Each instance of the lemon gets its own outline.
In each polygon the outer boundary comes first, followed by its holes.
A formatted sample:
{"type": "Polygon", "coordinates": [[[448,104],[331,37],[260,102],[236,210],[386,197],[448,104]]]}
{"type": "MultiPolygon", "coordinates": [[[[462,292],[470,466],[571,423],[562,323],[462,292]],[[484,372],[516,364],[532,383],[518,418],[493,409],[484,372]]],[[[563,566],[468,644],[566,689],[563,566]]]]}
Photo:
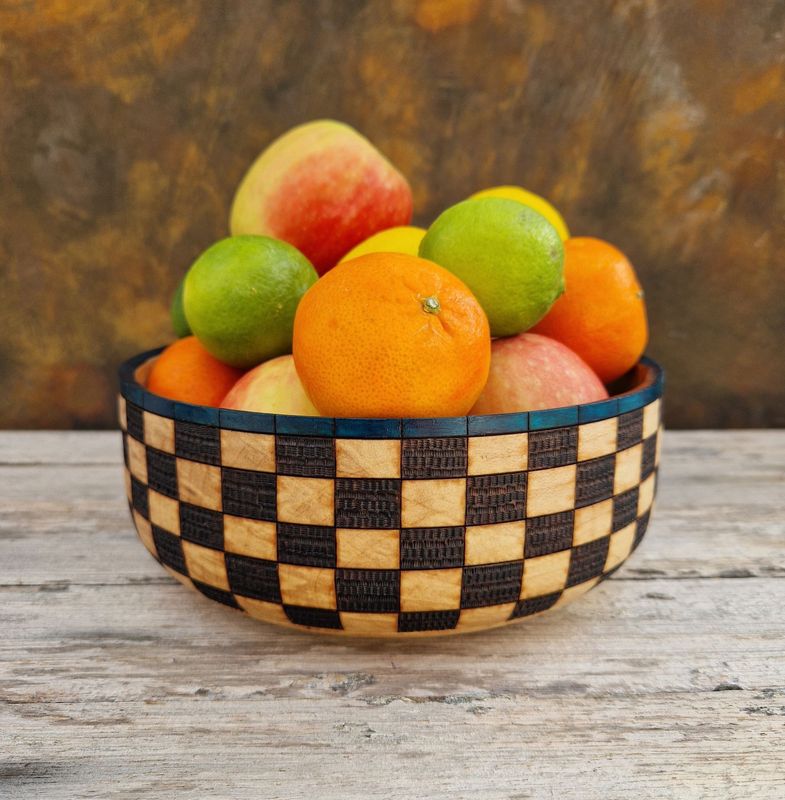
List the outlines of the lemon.
{"type": "Polygon", "coordinates": [[[356,246],[345,255],[339,263],[370,253],[386,252],[401,253],[416,256],[421,241],[425,234],[425,229],[413,226],[398,226],[377,232],[356,246]]]}
{"type": "Polygon", "coordinates": [[[542,197],[521,187],[504,185],[485,189],[474,194],[468,199],[475,199],[489,197],[495,197],[513,200],[522,203],[543,215],[556,229],[563,242],[570,238],[570,233],[562,216],[552,204],[542,197]]]}

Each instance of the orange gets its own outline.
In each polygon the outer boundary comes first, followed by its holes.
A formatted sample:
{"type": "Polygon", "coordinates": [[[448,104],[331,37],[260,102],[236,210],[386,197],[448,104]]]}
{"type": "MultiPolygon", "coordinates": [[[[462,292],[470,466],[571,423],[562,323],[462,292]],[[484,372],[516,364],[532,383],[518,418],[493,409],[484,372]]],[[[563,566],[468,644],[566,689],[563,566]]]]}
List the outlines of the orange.
{"type": "Polygon", "coordinates": [[[555,302],[548,313],[532,330],[560,341],[581,356],[606,384],[615,380],[635,365],[644,351],[648,338],[648,326],[643,292],[633,267],[625,255],[612,245],[599,239],[587,237],[572,237],[565,242],[564,274],[566,290],[555,302]]]}
{"type": "Polygon", "coordinates": [[[429,260],[401,253],[371,253],[337,265],[307,291],[297,308],[294,325],[293,352],[298,374],[310,398],[322,415],[341,417],[399,417],[462,416],[468,412],[486,384],[490,362],[490,336],[488,320],[477,299],[460,279],[429,260]]]}
{"type": "Polygon", "coordinates": [[[219,406],[224,397],[234,384],[243,374],[244,370],[228,366],[210,355],[194,336],[188,336],[176,341],[165,349],[157,358],[148,377],[147,388],[152,393],[175,400],[198,405],[219,406]]]}

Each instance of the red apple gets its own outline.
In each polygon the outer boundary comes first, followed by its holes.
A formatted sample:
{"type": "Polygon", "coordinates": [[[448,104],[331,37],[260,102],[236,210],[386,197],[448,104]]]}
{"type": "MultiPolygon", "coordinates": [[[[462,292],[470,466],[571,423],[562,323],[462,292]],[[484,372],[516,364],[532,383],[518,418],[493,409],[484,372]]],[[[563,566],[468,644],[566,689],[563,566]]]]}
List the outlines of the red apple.
{"type": "Polygon", "coordinates": [[[490,374],[486,386],[472,410],[471,414],[488,414],[518,412],[568,406],[602,400],[609,397],[605,387],[591,368],[573,351],[559,342],[541,335],[525,332],[513,337],[497,339],[492,342],[490,374]]]}
{"type": "Polygon", "coordinates": [[[232,235],[249,234],[267,235],[289,242],[307,256],[320,275],[330,269],[350,250],[373,234],[385,229],[409,224],[412,213],[412,192],[406,179],[368,140],[348,125],[330,120],[318,120],[295,127],[271,143],[251,166],[237,189],[231,210],[230,227],[232,235]]]}
{"type": "Polygon", "coordinates": [[[295,368],[293,355],[284,355],[265,362],[246,373],[232,388],[224,398],[221,407],[227,409],[318,417],[319,413],[306,394],[295,368]]]}

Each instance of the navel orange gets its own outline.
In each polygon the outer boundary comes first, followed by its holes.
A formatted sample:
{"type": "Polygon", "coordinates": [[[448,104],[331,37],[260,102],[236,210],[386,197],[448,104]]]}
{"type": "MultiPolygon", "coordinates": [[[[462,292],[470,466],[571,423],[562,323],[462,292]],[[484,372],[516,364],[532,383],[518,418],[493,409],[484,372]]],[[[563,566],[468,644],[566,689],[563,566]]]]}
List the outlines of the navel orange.
{"type": "Polygon", "coordinates": [[[373,253],[339,264],[305,293],[295,315],[293,349],[296,367],[304,387],[321,414],[340,417],[412,417],[465,415],[475,402],[487,380],[490,361],[490,336],[488,320],[476,298],[460,279],[426,259],[399,253],[373,253]]]}
{"type": "Polygon", "coordinates": [[[555,302],[545,317],[533,327],[532,331],[554,338],[574,350],[606,384],[621,376],[637,363],[647,344],[648,328],[643,292],[633,267],[624,254],[614,246],[599,239],[587,237],[574,237],[566,240],[564,265],[565,291],[555,302]]]}
{"type": "Polygon", "coordinates": [[[157,358],[148,377],[147,387],[150,392],[171,399],[198,405],[219,406],[223,398],[245,371],[227,365],[210,355],[194,336],[187,336],[176,341],[165,349],[157,358]]]}

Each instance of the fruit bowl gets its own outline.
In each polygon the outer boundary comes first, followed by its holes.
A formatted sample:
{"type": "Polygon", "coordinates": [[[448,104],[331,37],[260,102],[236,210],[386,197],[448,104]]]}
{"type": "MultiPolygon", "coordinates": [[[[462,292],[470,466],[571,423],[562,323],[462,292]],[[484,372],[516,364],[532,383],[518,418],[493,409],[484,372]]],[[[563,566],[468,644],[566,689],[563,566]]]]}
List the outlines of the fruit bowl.
{"type": "Polygon", "coordinates": [[[220,409],[171,401],[146,391],[144,380],[160,348],[134,357],[120,367],[119,419],[122,430],[127,495],[136,529],[146,548],[172,576],[211,599],[265,621],[311,632],[377,637],[452,634],[500,626],[572,601],[612,574],[640,543],[648,524],[655,491],[661,436],[662,369],[646,357],[622,379],[620,392],[602,402],[524,413],[448,418],[390,419],[342,419],[277,415],[220,409]]]}

